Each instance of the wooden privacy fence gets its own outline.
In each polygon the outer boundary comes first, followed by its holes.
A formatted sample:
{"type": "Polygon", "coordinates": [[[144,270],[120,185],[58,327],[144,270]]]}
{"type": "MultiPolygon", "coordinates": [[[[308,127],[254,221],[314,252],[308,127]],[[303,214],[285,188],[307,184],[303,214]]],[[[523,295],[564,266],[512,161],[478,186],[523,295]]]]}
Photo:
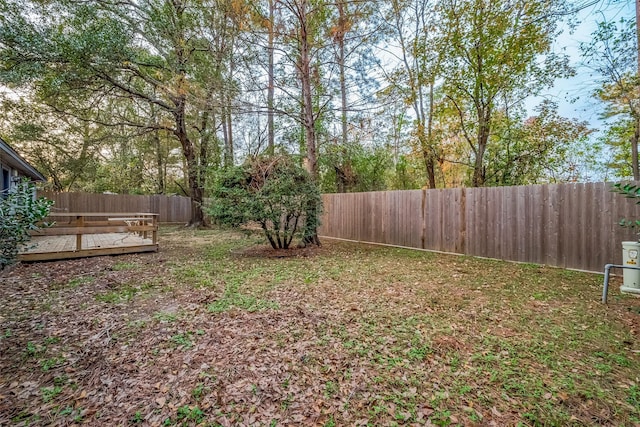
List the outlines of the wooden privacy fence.
{"type": "Polygon", "coordinates": [[[323,195],[324,211],[320,235],[365,242],[378,243],[515,261],[543,264],[602,273],[605,263],[622,263],[621,241],[637,240],[635,231],[618,226],[620,218],[640,218],[640,207],[633,201],[610,191],[612,184],[604,183],[539,185],[516,187],[469,188],[398,191],[323,195]]]}
{"type": "Polygon", "coordinates": [[[94,213],[107,212],[117,213],[136,212],[146,212],[159,214],[159,223],[187,223],[191,218],[191,199],[187,197],[156,195],[123,195],[80,193],[60,193],[39,191],[37,196],[43,196],[55,202],[52,213],[78,212],[94,213]]]}

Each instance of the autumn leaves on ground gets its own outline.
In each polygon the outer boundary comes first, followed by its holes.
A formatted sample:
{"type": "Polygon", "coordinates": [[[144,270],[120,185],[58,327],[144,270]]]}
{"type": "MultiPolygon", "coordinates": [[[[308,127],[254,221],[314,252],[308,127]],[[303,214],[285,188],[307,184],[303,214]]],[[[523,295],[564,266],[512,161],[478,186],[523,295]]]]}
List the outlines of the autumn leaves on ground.
{"type": "Polygon", "coordinates": [[[281,253],[265,249],[259,237],[216,230],[164,229],[159,253],[19,265],[0,279],[0,425],[223,425],[279,426],[404,425],[635,425],[640,418],[639,345],[640,300],[620,295],[614,283],[608,307],[599,303],[602,276],[542,267],[324,240],[323,248],[281,253]]]}

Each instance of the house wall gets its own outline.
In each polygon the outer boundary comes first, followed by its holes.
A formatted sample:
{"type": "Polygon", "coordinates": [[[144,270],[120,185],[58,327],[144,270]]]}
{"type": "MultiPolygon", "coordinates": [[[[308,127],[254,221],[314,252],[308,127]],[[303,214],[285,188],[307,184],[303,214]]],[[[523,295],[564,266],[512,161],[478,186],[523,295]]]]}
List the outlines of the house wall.
{"type": "Polygon", "coordinates": [[[16,183],[16,177],[20,176],[19,171],[6,164],[0,162],[0,167],[2,174],[0,182],[0,192],[4,194],[11,190],[11,189],[15,187],[16,183]]]}
{"type": "Polygon", "coordinates": [[[17,186],[22,179],[18,177],[25,177],[32,181],[43,181],[47,179],[23,158],[0,137],[0,193],[3,194],[11,190],[17,186]]]}

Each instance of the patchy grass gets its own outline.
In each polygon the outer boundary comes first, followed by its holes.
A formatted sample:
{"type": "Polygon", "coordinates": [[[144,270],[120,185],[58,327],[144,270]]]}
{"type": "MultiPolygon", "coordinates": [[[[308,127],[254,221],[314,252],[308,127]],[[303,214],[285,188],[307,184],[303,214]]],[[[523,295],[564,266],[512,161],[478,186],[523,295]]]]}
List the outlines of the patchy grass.
{"type": "Polygon", "coordinates": [[[326,240],[322,248],[276,252],[263,248],[260,236],[217,230],[197,231],[173,228],[162,230],[159,253],[20,265],[0,281],[0,366],[4,366],[0,384],[0,424],[46,425],[79,422],[99,425],[393,425],[541,425],[637,425],[640,421],[640,357],[640,300],[619,294],[613,285],[608,307],[600,304],[602,276],[544,267],[326,240]]]}

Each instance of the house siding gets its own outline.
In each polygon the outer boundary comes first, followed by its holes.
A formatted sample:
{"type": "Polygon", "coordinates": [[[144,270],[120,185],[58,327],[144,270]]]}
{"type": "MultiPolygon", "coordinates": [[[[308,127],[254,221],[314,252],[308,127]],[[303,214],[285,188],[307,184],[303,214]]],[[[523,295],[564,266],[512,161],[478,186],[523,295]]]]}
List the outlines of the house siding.
{"type": "Polygon", "coordinates": [[[38,181],[45,181],[44,176],[39,172],[8,145],[5,141],[0,138],[0,169],[2,172],[0,183],[0,194],[5,194],[15,188],[23,178],[38,181]]]}
{"type": "Polygon", "coordinates": [[[16,178],[20,176],[19,171],[16,169],[12,168],[8,165],[4,164],[0,164],[2,171],[2,179],[0,183],[0,191],[4,194],[10,191],[15,187],[16,183],[16,178]]]}

